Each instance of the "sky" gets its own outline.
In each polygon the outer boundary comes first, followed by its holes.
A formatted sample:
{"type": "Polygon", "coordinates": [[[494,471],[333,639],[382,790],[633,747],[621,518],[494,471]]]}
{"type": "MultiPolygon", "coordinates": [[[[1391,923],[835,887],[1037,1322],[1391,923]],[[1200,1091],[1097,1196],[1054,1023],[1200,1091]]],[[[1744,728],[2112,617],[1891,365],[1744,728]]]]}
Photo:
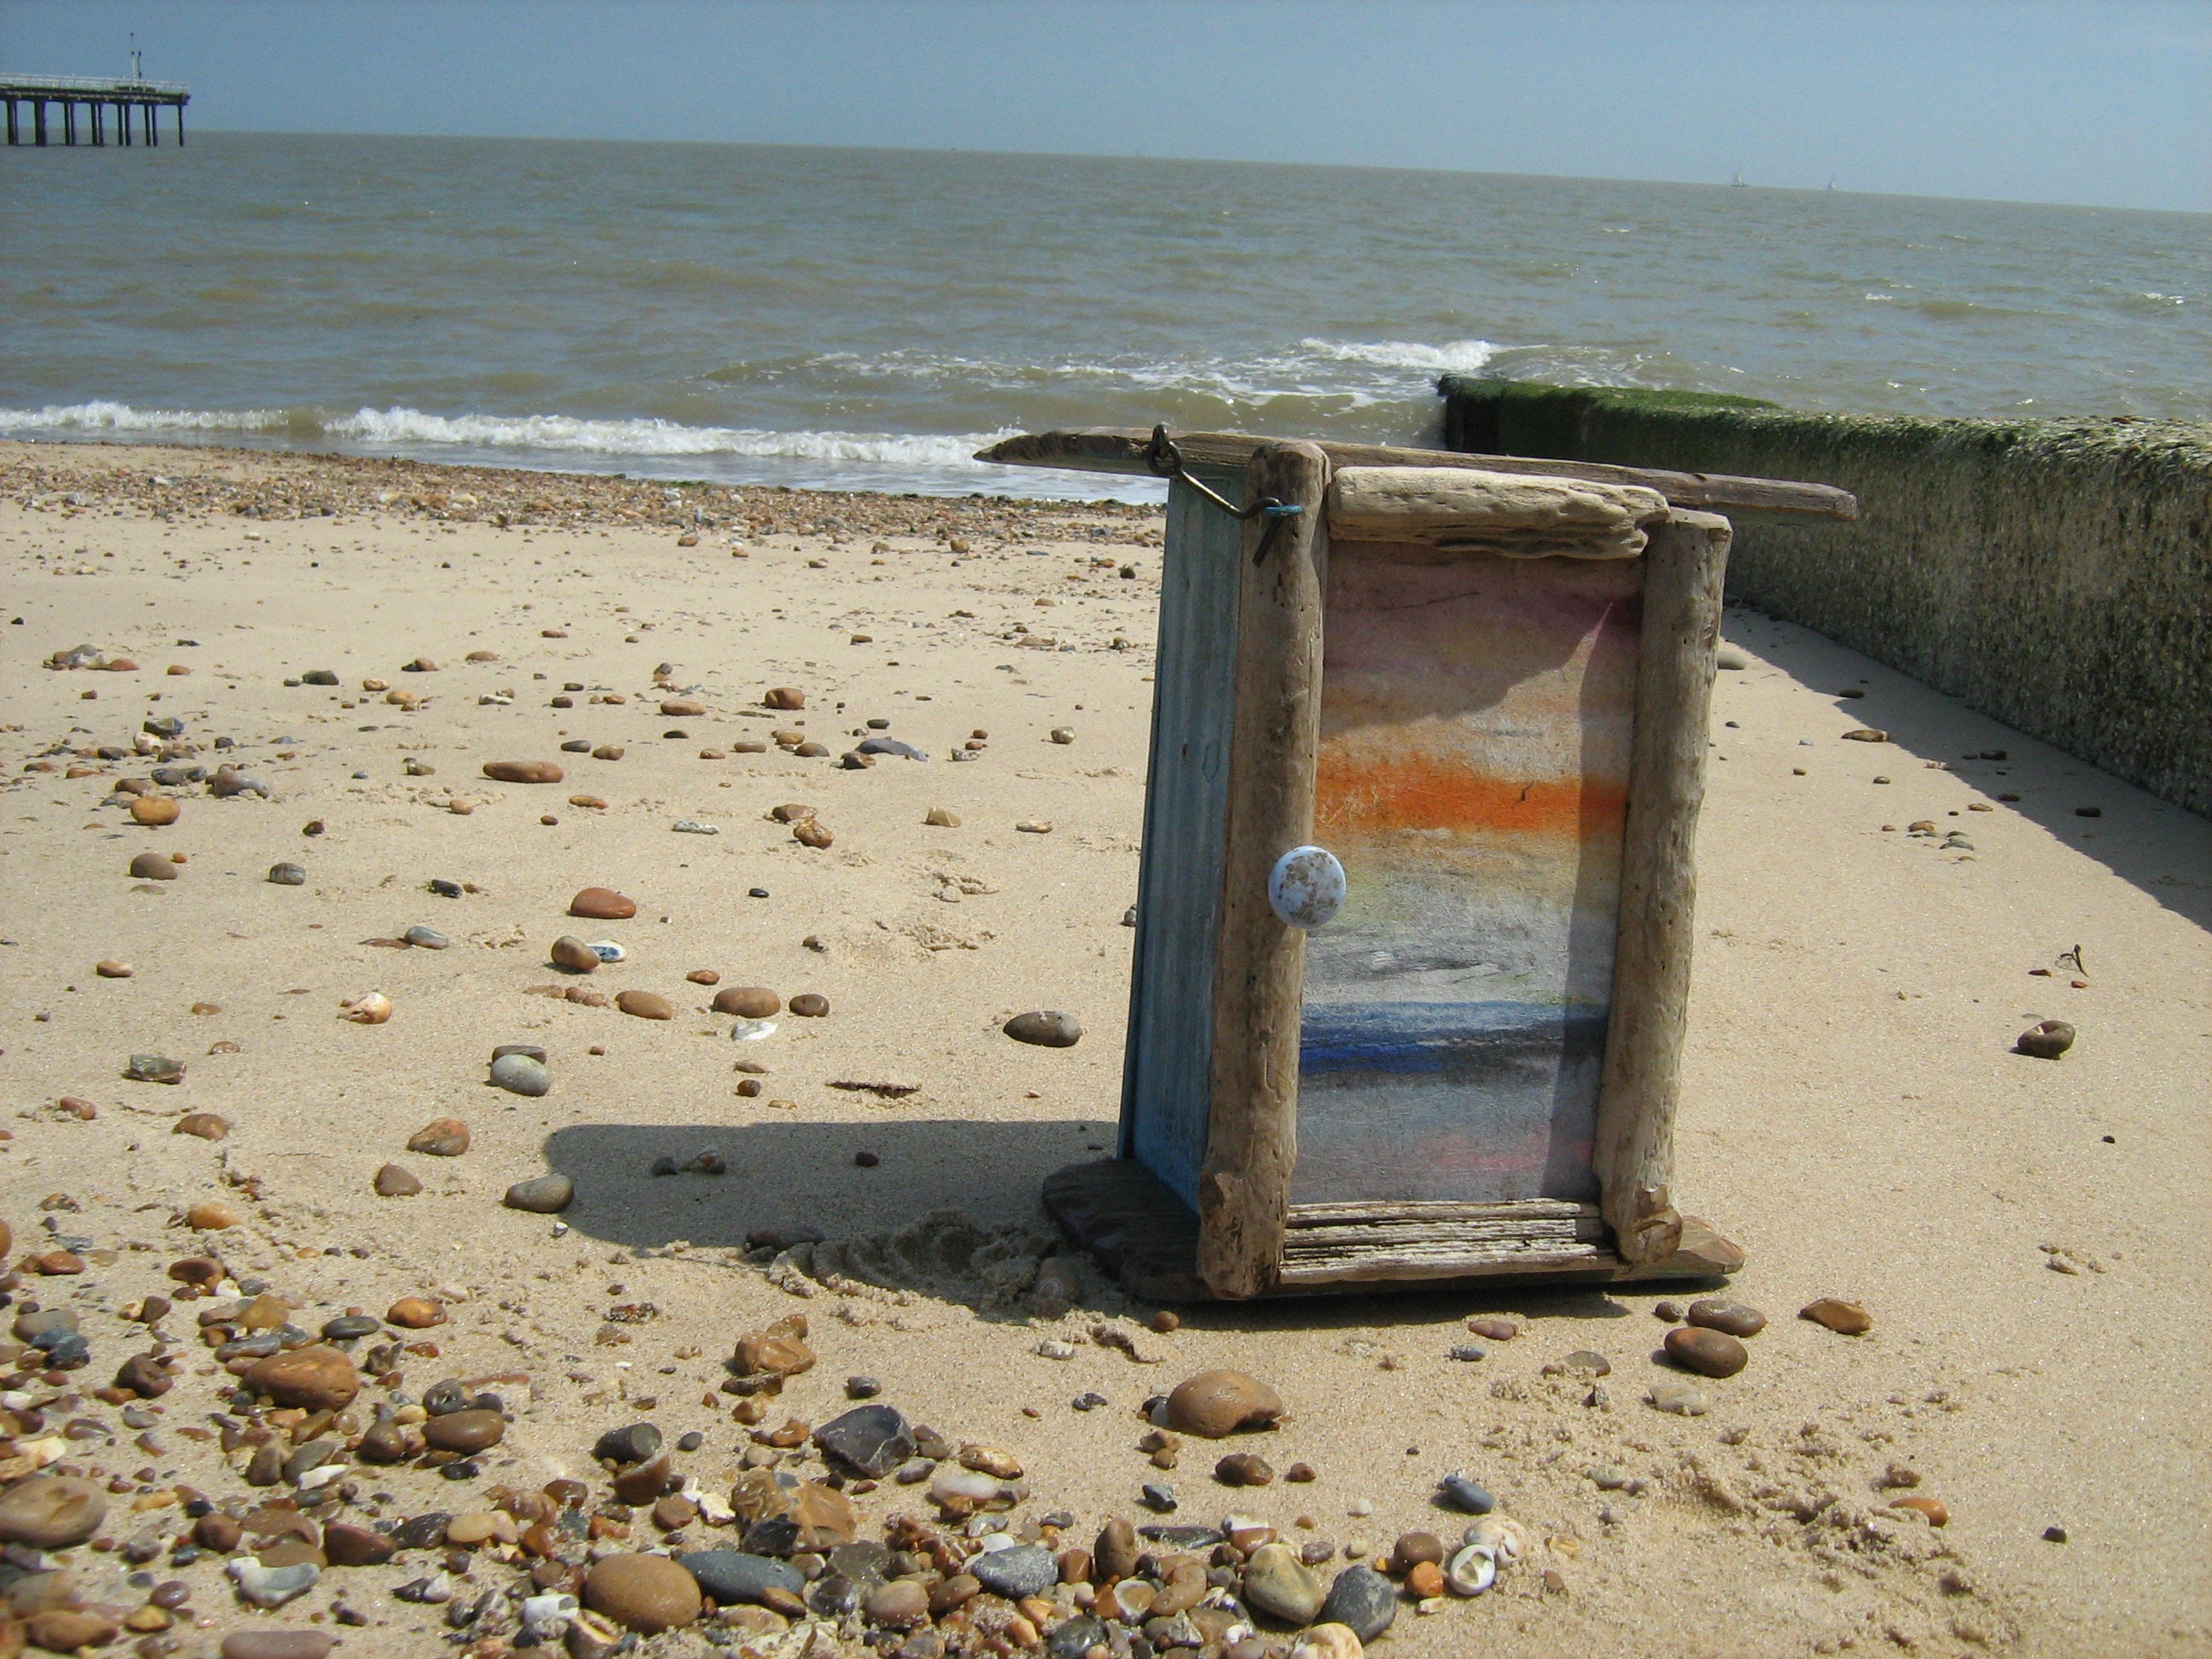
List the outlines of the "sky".
{"type": "Polygon", "coordinates": [[[0,0],[0,70],[119,74],[133,29],[149,76],[189,82],[195,128],[667,140],[1120,155],[1370,166],[1759,185],[2212,212],[2212,0],[0,0]]]}

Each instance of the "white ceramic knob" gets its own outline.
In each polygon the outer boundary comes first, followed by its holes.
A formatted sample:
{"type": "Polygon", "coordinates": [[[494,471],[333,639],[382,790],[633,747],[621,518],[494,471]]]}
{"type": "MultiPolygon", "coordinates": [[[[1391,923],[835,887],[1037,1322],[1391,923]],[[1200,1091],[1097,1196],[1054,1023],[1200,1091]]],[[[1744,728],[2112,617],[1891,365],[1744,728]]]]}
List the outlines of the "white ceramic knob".
{"type": "Polygon", "coordinates": [[[1278,917],[1288,926],[1308,931],[1326,925],[1338,912],[1346,894],[1346,876],[1337,857],[1322,847],[1308,845],[1293,848],[1279,858],[1269,876],[1268,901],[1278,917]]]}

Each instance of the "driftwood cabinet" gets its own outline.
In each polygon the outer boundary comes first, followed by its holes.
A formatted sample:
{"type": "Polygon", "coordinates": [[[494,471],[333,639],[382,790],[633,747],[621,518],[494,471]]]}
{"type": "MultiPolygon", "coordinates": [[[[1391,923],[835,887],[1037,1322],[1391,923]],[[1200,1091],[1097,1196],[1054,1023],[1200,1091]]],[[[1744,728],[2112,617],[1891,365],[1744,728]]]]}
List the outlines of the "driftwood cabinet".
{"type": "Polygon", "coordinates": [[[1155,698],[1118,1158],[1069,1166],[1047,1182],[1047,1207],[1139,1294],[1233,1297],[1512,1275],[1708,1278],[1734,1270],[1741,1253],[1674,1203],[1671,1139],[1692,948],[1693,853],[1730,522],[1705,507],[1853,515],[1850,497],[1818,486],[1242,438],[1089,431],[1012,439],[984,453],[1001,462],[1170,472],[1155,698]]]}

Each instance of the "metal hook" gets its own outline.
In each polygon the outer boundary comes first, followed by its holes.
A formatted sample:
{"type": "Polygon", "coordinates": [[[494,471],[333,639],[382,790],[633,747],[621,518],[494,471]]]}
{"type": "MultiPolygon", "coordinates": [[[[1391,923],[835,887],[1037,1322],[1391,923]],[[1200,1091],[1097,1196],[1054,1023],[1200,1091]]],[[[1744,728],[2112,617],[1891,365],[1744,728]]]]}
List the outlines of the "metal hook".
{"type": "Polygon", "coordinates": [[[1268,521],[1254,554],[1255,564],[1263,562],[1282,520],[1303,514],[1303,507],[1262,495],[1244,507],[1237,507],[1189,471],[1182,456],[1164,423],[1156,425],[1144,456],[1149,470],[1157,477],[1179,478],[1218,508],[1242,522],[1265,517],[1268,521]]]}

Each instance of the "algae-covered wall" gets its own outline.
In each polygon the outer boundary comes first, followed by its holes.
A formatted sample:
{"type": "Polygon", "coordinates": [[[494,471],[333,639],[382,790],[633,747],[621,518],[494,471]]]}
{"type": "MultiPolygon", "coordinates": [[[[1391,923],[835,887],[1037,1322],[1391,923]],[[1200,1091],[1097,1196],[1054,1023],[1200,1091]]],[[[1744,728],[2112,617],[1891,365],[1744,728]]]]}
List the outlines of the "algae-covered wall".
{"type": "Polygon", "coordinates": [[[2187,422],[1943,420],[1809,415],[1745,398],[1447,378],[1442,383],[1448,448],[1820,482],[1854,491],[1863,514],[1856,523],[1779,517],[1739,518],[1729,574],[1729,597],[1815,629],[2197,813],[2212,817],[2212,427],[2187,422]]]}

